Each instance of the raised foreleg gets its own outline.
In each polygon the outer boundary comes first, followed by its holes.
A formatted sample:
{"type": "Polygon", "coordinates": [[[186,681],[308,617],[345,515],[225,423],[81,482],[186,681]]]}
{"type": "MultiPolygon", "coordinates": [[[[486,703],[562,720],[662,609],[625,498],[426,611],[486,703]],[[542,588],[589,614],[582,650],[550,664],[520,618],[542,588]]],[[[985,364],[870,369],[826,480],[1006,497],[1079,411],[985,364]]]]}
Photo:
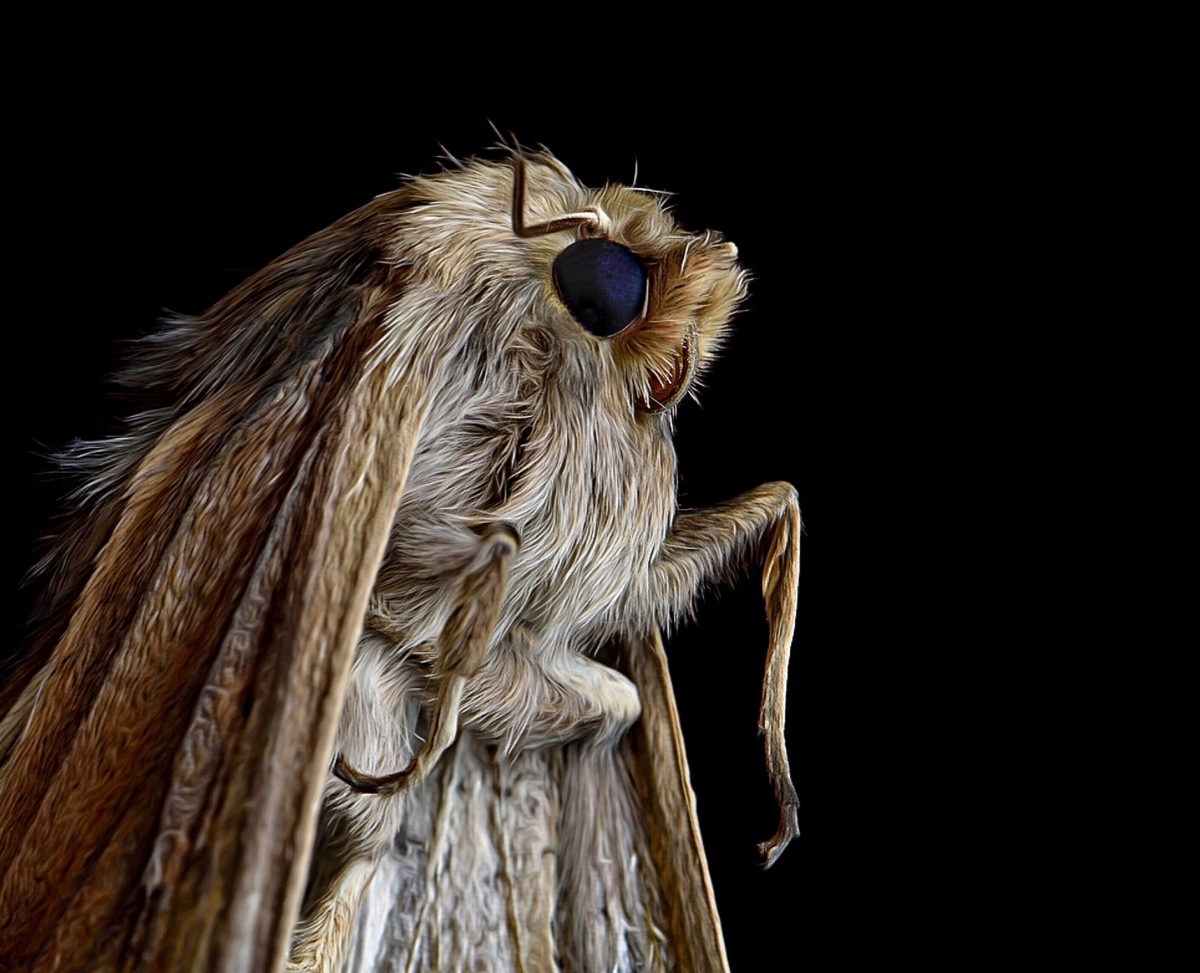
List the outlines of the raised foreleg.
{"type": "Polygon", "coordinates": [[[729,581],[753,564],[763,563],[762,583],[769,628],[769,640],[759,719],[759,732],[765,739],[767,769],[780,810],[780,822],[774,837],[758,846],[768,868],[798,833],[797,816],[798,801],[790,774],[784,734],[788,658],[795,625],[800,558],[801,520],[796,491],[789,483],[768,483],[713,507],[678,514],[649,577],[649,590],[637,593],[646,603],[630,607],[642,617],[656,617],[666,623],[690,611],[698,591],[718,581],[729,581]]]}

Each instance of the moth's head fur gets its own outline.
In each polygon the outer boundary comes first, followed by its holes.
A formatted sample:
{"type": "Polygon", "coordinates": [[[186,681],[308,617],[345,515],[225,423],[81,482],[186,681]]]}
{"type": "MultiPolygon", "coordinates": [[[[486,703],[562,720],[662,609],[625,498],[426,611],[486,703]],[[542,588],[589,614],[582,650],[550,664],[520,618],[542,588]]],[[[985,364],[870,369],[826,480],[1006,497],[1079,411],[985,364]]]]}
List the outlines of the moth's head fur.
{"type": "Polygon", "coordinates": [[[397,234],[390,258],[418,275],[436,278],[443,289],[459,291],[484,281],[510,288],[506,303],[550,324],[556,339],[572,347],[581,357],[594,359],[595,367],[618,376],[631,404],[643,412],[660,412],[673,406],[691,389],[720,345],[731,316],[746,291],[746,273],[737,265],[737,248],[712,230],[696,235],[681,230],[659,196],[612,183],[596,190],[583,186],[563,164],[546,152],[499,161],[471,160],[460,167],[417,179],[399,191],[420,206],[405,214],[404,221],[422,232],[397,234]],[[629,327],[609,339],[590,334],[575,321],[554,286],[552,268],[557,257],[574,240],[599,236],[628,248],[643,263],[649,280],[643,311],[629,327]],[[598,225],[585,223],[529,238],[514,233],[514,219],[548,224],[578,212],[598,214],[598,225]],[[519,169],[524,171],[524,192],[513,198],[519,169]]]}

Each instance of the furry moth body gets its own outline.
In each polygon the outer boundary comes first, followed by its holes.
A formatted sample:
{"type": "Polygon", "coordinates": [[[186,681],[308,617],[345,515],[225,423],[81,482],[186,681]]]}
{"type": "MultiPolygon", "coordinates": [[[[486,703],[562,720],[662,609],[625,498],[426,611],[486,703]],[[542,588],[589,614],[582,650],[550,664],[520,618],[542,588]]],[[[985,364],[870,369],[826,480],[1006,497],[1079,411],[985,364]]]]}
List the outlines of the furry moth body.
{"type": "Polygon", "coordinates": [[[796,804],[783,741],[785,677],[796,604],[800,518],[793,487],[771,483],[708,510],[678,510],[671,410],[711,359],[745,286],[734,247],[713,233],[685,234],[654,197],[619,185],[587,190],[551,155],[513,156],[412,179],[289,251],[198,318],[176,321],[145,346],[126,379],[164,393],[170,404],[134,417],[125,436],[77,451],[88,480],[53,556],[42,629],[0,697],[0,952],[19,970],[436,970],[718,970],[726,968],[659,631],[689,612],[700,590],[760,564],[770,630],[760,723],[782,819],[762,852],[769,865],[796,833],[796,804]]]}

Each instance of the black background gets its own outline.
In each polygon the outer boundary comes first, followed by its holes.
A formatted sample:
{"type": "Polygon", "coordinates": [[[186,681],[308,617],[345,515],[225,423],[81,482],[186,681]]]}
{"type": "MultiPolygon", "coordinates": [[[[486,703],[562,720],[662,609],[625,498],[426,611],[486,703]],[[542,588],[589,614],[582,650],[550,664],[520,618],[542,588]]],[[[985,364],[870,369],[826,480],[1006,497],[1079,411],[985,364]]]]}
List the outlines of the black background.
{"type": "MultiPolygon", "coordinates": [[[[630,180],[669,191],[684,226],[721,229],[754,274],[751,298],[700,399],[677,417],[683,504],[704,505],[773,478],[797,484],[806,522],[800,613],[791,671],[788,735],[804,834],[769,873],[755,868],[754,847],[775,825],[754,722],[766,637],[756,582],[711,598],[669,648],[706,844],[734,970],[754,970],[779,950],[822,967],[878,956],[952,960],[1024,952],[1043,933],[1114,946],[1129,930],[1105,911],[1130,894],[1124,867],[1138,864],[1127,826],[1149,777],[1138,734],[1173,735],[1178,718],[1169,706],[1145,716],[1169,609],[1184,593],[1179,518],[1184,470],[1185,317],[1171,295],[1182,275],[1180,62],[1167,43],[1173,25],[1103,13],[1063,26],[1001,14],[946,24],[891,16],[838,23],[720,25],[696,38],[650,20],[594,25],[548,44],[532,36],[466,46],[453,23],[421,31],[404,22],[312,30],[303,48],[220,24],[201,53],[181,53],[186,30],[136,50],[77,32],[69,47],[45,50],[45,76],[56,81],[17,109],[10,293],[21,295],[11,325],[9,453],[16,465],[10,588],[15,590],[65,485],[40,454],[110,429],[119,410],[103,389],[126,340],[148,332],[163,309],[196,313],[289,246],[448,152],[470,156],[496,141],[488,123],[552,150],[587,184],[630,180]]],[[[10,613],[15,634],[28,604],[28,588],[10,613]]]]}

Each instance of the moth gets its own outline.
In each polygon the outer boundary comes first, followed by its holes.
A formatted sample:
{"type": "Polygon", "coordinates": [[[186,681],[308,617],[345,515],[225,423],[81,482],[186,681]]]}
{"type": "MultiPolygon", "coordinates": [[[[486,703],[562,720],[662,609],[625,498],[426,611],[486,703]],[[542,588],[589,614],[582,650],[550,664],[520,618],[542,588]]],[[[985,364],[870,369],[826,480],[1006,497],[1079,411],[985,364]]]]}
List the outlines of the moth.
{"type": "Polygon", "coordinates": [[[502,159],[466,161],[406,182],[296,246],[196,318],[176,319],[145,343],[124,378],[166,402],[134,416],[121,436],[74,450],[85,481],[48,565],[42,629],[0,697],[0,951],[14,970],[723,970],[727,967],[660,633],[688,614],[701,590],[760,568],[770,632],[759,723],[781,822],[761,852],[770,865],[798,831],[783,731],[787,666],[795,619],[801,521],[794,487],[772,482],[709,509],[678,508],[673,413],[712,360],[747,285],[733,243],[678,227],[659,196],[614,184],[588,190],[550,153],[512,150],[502,159]]]}

